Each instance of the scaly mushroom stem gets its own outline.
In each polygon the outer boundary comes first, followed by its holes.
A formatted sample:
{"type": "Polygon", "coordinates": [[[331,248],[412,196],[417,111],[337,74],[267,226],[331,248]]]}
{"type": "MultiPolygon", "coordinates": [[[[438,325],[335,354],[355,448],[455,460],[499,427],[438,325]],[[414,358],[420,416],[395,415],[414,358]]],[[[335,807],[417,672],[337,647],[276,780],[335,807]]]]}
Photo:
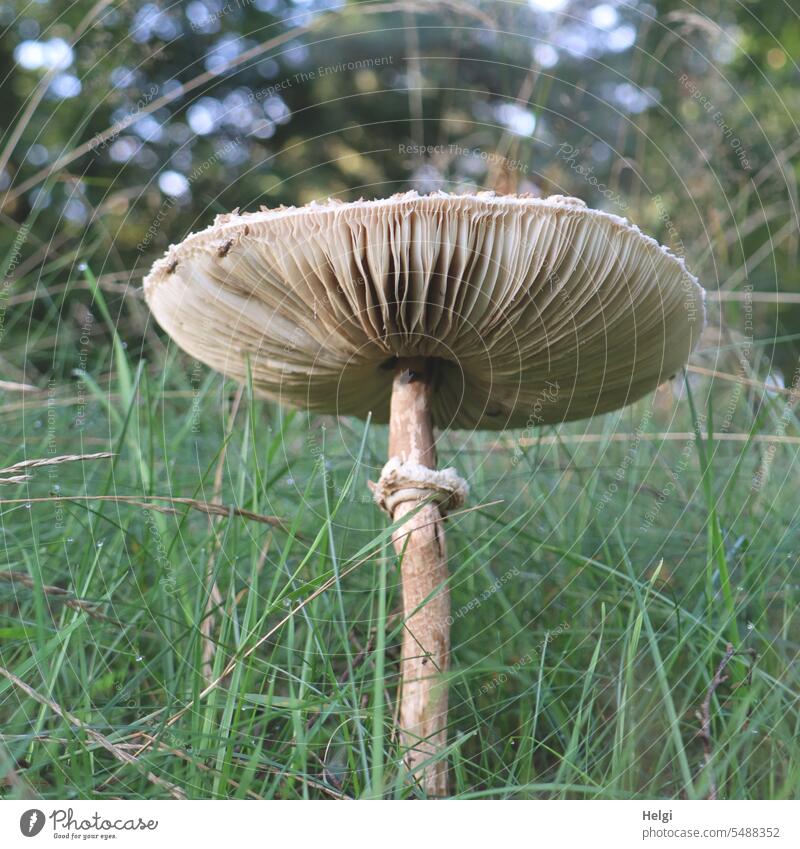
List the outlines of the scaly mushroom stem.
{"type": "MultiPolygon", "coordinates": [[[[406,764],[412,770],[441,752],[446,744],[448,697],[446,674],[449,666],[450,634],[450,605],[444,532],[441,512],[436,502],[424,506],[395,533],[393,541],[401,561],[402,590],[405,624],[402,643],[400,729],[406,764]]],[[[392,389],[389,446],[389,456],[435,470],[437,465],[431,413],[432,372],[430,363],[422,358],[398,360],[392,389]]],[[[447,764],[443,757],[427,764],[415,774],[428,796],[445,797],[448,793],[447,764]]],[[[392,517],[395,522],[418,507],[419,501],[407,500],[396,505],[392,517]]]]}

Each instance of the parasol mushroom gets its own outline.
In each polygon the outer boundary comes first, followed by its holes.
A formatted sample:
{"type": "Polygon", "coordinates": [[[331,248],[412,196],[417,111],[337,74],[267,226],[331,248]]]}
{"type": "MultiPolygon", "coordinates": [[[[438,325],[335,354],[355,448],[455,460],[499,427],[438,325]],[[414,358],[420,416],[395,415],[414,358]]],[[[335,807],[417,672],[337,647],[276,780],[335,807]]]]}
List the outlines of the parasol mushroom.
{"type": "Polygon", "coordinates": [[[389,459],[373,489],[375,500],[398,525],[393,542],[400,558],[405,625],[401,657],[400,732],[405,761],[430,797],[447,794],[446,739],[450,617],[443,516],[463,503],[469,489],[454,469],[438,470],[433,427],[499,430],[586,418],[628,405],[671,376],[686,362],[704,323],[703,291],[680,259],[622,218],[589,208],[577,198],[434,194],[422,197],[411,192],[376,201],[312,203],[306,206],[218,216],[212,226],[171,247],[144,280],[145,298],[161,326],[189,354],[225,374],[244,381],[248,364],[256,390],[281,403],[323,413],[366,417],[389,424],[389,459]]]}

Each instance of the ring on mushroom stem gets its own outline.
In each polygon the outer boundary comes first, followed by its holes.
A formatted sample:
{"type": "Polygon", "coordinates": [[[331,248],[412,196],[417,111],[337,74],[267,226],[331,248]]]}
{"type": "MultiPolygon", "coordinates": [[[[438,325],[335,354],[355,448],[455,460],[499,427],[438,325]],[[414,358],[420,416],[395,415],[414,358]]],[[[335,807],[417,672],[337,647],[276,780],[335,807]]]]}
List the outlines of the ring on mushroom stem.
{"type": "Polygon", "coordinates": [[[423,198],[412,192],[377,201],[337,202],[219,216],[213,226],[172,247],[144,279],[145,298],[161,326],[191,356],[243,382],[250,372],[256,391],[280,402],[329,414],[367,416],[389,424],[389,458],[373,488],[374,499],[398,525],[392,537],[400,561],[404,613],[399,720],[405,767],[428,796],[448,794],[446,750],[451,621],[443,518],[463,503],[469,488],[453,469],[438,470],[433,426],[498,430],[564,422],[618,409],[644,396],[685,364],[704,326],[703,290],[678,258],[622,218],[589,208],[576,198],[433,194],[423,198]]]}

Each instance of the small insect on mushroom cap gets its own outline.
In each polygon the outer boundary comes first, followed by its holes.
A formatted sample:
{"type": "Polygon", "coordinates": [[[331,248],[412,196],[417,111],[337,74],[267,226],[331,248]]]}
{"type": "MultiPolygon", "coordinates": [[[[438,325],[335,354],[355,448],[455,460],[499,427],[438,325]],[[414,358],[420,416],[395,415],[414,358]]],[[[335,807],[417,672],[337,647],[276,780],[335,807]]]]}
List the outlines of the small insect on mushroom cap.
{"type": "Polygon", "coordinates": [[[381,200],[315,203],[302,207],[219,216],[210,228],[189,236],[156,263],[144,282],[146,299],[160,325],[188,353],[226,375],[245,381],[249,364],[256,390],[284,404],[320,412],[388,420],[393,361],[402,357],[426,357],[434,363],[436,388],[432,400],[433,419],[439,427],[501,429],[581,419],[624,406],[647,393],[682,367],[696,344],[704,324],[704,292],[681,260],[626,220],[588,207],[575,198],[432,194],[424,197],[411,192],[381,200]]]}

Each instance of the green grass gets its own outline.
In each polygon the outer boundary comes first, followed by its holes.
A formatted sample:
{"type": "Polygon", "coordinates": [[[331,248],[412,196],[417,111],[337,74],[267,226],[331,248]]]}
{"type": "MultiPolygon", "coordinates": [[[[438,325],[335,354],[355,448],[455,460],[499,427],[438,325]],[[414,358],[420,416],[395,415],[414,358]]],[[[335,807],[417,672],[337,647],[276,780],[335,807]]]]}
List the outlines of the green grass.
{"type": "MultiPolygon", "coordinates": [[[[0,485],[0,665],[14,677],[0,677],[0,778],[6,796],[231,798],[411,797],[419,794],[402,773],[394,729],[400,631],[398,570],[387,527],[366,489],[386,457],[386,429],[358,421],[281,410],[198,366],[155,334],[137,297],[109,306],[89,275],[89,289],[42,300],[40,319],[27,325],[8,312],[4,355],[33,375],[42,392],[0,396],[0,460],[5,467],[23,459],[111,451],[115,457],[35,468],[31,482],[0,485]],[[149,500],[156,495],[211,501],[284,520],[279,527],[234,513],[213,517],[184,504],[149,500]],[[93,310],[88,353],[81,355],[82,305],[93,310]],[[145,502],[176,512],[143,509],[145,502]]],[[[647,399],[620,414],[537,433],[514,460],[519,434],[443,434],[440,464],[455,464],[471,482],[471,509],[447,520],[453,611],[480,600],[454,621],[449,756],[454,795],[463,798],[705,798],[793,798],[800,794],[798,632],[798,446],[790,441],[763,442],[765,434],[798,434],[797,419],[782,397],[718,381],[690,377],[691,394],[677,382],[678,398],[647,399]],[[725,669],[730,678],[711,693],[707,766],[699,714],[729,641],[738,650],[725,669]],[[751,435],[739,443],[710,438],[733,397],[730,431],[751,435]],[[695,431],[703,440],[611,439],[638,429],[647,434],[695,431]],[[770,452],[769,472],[755,490],[752,477],[770,452]],[[579,442],[582,433],[602,434],[600,441],[579,442]]]]}

